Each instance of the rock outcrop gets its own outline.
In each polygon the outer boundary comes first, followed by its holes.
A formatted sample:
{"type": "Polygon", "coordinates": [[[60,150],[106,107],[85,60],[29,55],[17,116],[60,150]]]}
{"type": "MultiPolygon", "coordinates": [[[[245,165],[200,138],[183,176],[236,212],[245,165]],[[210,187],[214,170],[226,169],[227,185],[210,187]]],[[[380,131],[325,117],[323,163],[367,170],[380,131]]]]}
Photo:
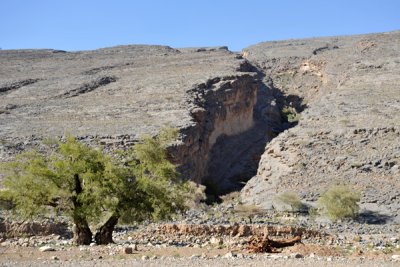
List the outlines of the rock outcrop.
{"type": "MultiPolygon", "coordinates": [[[[221,137],[232,137],[235,141],[243,133],[247,133],[260,126],[254,112],[257,102],[257,94],[261,86],[257,74],[241,56],[228,51],[226,47],[195,49],[175,49],[163,46],[138,46],[134,45],[108,48],[93,51],[71,52],[52,50],[0,50],[0,160],[4,161],[11,158],[20,151],[32,146],[40,146],[42,140],[48,137],[62,136],[66,133],[72,134],[82,141],[94,145],[102,145],[106,149],[125,148],[132,145],[142,134],[156,134],[158,130],[166,125],[179,128],[181,132],[181,141],[171,147],[172,160],[181,165],[180,169],[188,177],[200,183],[207,179],[220,179],[220,176],[210,175],[209,168],[227,169],[244,158],[252,165],[253,171],[247,178],[255,174],[257,162],[251,162],[249,154],[254,146],[254,142],[259,143],[260,137],[247,134],[246,142],[240,145],[241,157],[223,158],[212,150],[215,146],[229,148],[232,142],[227,141],[221,142],[221,137]]],[[[243,171],[247,163],[224,176],[223,182],[230,188],[229,178],[243,171]]],[[[261,147],[265,145],[267,139],[263,138],[261,147]]]]}
{"type": "Polygon", "coordinates": [[[288,108],[300,119],[296,126],[285,131],[267,145],[259,165],[257,175],[249,181],[242,191],[243,202],[259,205],[265,208],[280,208],[281,204],[275,196],[287,191],[297,193],[304,201],[312,204],[324,190],[334,184],[345,184],[362,193],[361,206],[363,212],[377,216],[389,216],[392,221],[400,221],[400,87],[400,32],[354,36],[310,39],[263,43],[247,48],[243,54],[248,60],[261,69],[265,76],[264,82],[270,89],[278,91],[277,99],[283,95],[287,101],[279,104],[288,108]]]}

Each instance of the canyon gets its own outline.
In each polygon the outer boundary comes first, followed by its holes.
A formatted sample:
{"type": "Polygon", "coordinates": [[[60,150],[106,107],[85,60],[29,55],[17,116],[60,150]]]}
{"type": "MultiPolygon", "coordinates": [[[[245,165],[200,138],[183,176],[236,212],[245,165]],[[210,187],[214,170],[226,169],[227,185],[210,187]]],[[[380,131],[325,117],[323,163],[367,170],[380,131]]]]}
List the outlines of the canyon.
{"type": "Polygon", "coordinates": [[[388,222],[398,223],[400,211],[400,31],[388,33],[267,42],[251,46],[238,53],[229,51],[227,47],[183,48],[138,45],[120,46],[89,51],[70,52],[57,50],[0,50],[0,161],[11,160],[18,152],[34,147],[39,147],[48,138],[60,137],[68,133],[89,144],[102,146],[108,151],[129,147],[145,134],[155,135],[165,125],[180,129],[180,138],[169,148],[172,161],[179,165],[179,170],[189,179],[207,186],[209,194],[220,195],[241,189],[241,202],[268,210],[285,209],[284,205],[276,199],[282,192],[296,192],[305,203],[313,205],[321,193],[333,184],[345,184],[362,193],[361,213],[388,218],[388,222]]]}

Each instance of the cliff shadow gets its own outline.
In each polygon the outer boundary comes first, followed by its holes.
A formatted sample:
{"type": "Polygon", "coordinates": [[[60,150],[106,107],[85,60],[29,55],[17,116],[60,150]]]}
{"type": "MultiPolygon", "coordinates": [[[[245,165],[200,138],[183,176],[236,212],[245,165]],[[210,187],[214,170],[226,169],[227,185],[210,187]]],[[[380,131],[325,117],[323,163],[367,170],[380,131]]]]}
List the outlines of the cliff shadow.
{"type": "Polygon", "coordinates": [[[300,113],[308,107],[303,102],[303,98],[296,95],[286,95],[273,85],[273,81],[263,82],[264,74],[259,72],[259,79],[260,83],[257,92],[257,98],[253,113],[254,125],[251,129],[236,135],[231,136],[223,135],[218,137],[209,154],[208,167],[208,175],[203,179],[202,184],[206,186],[207,203],[221,202],[221,196],[236,191],[240,191],[250,179],[256,175],[260,159],[265,150],[265,145],[280,133],[289,128],[296,126],[300,117],[300,113]]]}

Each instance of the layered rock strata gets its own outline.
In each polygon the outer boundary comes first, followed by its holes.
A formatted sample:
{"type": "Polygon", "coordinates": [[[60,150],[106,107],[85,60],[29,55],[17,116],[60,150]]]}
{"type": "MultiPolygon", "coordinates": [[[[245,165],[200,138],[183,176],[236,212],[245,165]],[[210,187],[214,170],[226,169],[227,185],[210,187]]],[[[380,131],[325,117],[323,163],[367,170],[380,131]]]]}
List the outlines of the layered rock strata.
{"type": "Polygon", "coordinates": [[[355,36],[310,39],[263,43],[247,48],[244,52],[245,57],[262,70],[266,77],[264,81],[271,89],[277,89],[281,95],[301,101],[287,101],[285,104],[299,112],[308,106],[300,115],[298,125],[285,131],[267,145],[258,168],[257,175],[251,179],[242,191],[243,202],[259,205],[265,208],[285,208],[276,196],[287,191],[296,193],[306,203],[315,203],[320,194],[335,184],[344,184],[362,193],[361,204],[363,215],[395,222],[400,220],[400,87],[400,32],[387,33],[355,36]]]}
{"type": "MultiPolygon", "coordinates": [[[[246,60],[223,47],[196,49],[177,49],[161,46],[121,46],[90,51],[70,52],[54,50],[0,50],[0,156],[2,161],[10,159],[17,153],[32,146],[40,146],[43,139],[56,137],[68,133],[89,144],[104,146],[106,150],[130,147],[142,134],[155,134],[166,125],[179,128],[182,134],[180,142],[171,147],[173,159],[186,176],[200,183],[208,176],[210,166],[220,166],[233,164],[229,158],[213,160],[211,150],[223,136],[228,137],[238,136],[256,126],[253,112],[257,99],[257,92],[260,86],[257,75],[251,68],[246,60]]],[[[250,146],[253,142],[249,142],[241,147],[250,146]]]]}

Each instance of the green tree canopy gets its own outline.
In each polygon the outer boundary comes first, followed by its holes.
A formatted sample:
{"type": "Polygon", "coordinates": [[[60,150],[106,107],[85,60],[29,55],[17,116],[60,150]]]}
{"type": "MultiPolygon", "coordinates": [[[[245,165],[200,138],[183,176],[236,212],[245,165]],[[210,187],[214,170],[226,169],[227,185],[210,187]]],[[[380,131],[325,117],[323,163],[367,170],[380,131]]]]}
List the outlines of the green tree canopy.
{"type": "Polygon", "coordinates": [[[75,225],[74,230],[74,242],[78,244],[90,244],[93,236],[89,225],[105,221],[103,225],[96,231],[95,240],[98,244],[104,244],[112,242],[112,233],[118,221],[131,222],[136,221],[166,219],[180,211],[185,210],[193,192],[193,185],[182,178],[176,170],[175,166],[167,160],[166,146],[177,137],[177,130],[163,129],[156,138],[146,137],[131,149],[121,152],[119,157],[113,157],[106,155],[99,149],[95,149],[79,142],[74,137],[68,137],[66,141],[58,143],[57,149],[45,154],[35,151],[25,152],[17,156],[15,160],[2,166],[2,171],[6,176],[3,184],[5,188],[2,192],[2,198],[8,198],[14,203],[15,209],[18,213],[27,218],[45,214],[53,209],[71,218],[75,225]]]}

